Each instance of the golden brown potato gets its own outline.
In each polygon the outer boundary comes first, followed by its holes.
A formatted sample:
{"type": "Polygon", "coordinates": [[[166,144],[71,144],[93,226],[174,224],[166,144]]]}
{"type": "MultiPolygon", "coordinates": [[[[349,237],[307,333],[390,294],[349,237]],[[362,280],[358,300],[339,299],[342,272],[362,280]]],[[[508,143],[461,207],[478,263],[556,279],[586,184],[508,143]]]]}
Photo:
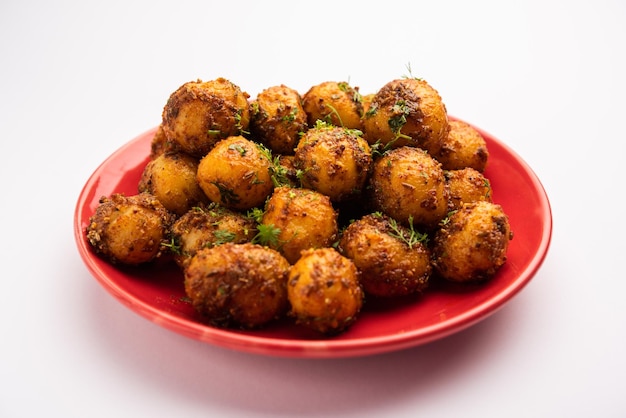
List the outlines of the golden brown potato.
{"type": "Polygon", "coordinates": [[[280,251],[291,264],[295,263],[300,257],[301,251],[310,248],[318,248],[329,247],[336,240],[338,231],[337,220],[337,214],[328,197],[318,192],[312,190],[286,187],[279,187],[274,190],[266,205],[259,229],[262,239],[262,243],[280,251]]]}
{"type": "Polygon", "coordinates": [[[338,127],[318,121],[315,127],[308,130],[301,138],[296,149],[294,166],[302,172],[301,179],[302,186],[318,191],[328,196],[335,202],[346,200],[360,195],[366,184],[372,163],[371,151],[367,142],[353,130],[338,127]]]}
{"type": "Polygon", "coordinates": [[[483,281],[491,278],[506,261],[506,254],[512,234],[508,218],[500,206],[491,202],[481,201],[467,204],[452,214],[437,232],[434,239],[433,256],[433,264],[435,269],[443,278],[455,282],[468,282],[483,281]]]}
{"type": "Polygon", "coordinates": [[[310,249],[303,252],[302,256],[292,267],[289,275],[287,288],[289,301],[291,306],[290,315],[296,319],[296,323],[305,326],[321,333],[331,335],[339,333],[347,329],[356,319],[361,309],[363,302],[363,292],[359,283],[358,272],[353,262],[340,254],[332,248],[323,248],[319,249],[310,249]]]}
{"type": "Polygon", "coordinates": [[[201,188],[211,201],[231,209],[240,210],[246,210],[263,204],[272,191],[273,185],[270,174],[271,163],[266,155],[262,152],[257,144],[241,136],[234,136],[223,140],[216,144],[212,150],[200,161],[197,172],[197,179],[201,188]]]}
{"type": "Polygon", "coordinates": [[[438,153],[448,132],[448,120],[446,108],[438,92],[424,80],[413,78],[405,78],[391,81],[381,88],[375,95],[363,119],[365,137],[370,144],[379,143],[386,148],[397,148],[403,146],[413,146],[421,148],[434,155],[438,153]]]}
{"type": "Polygon", "coordinates": [[[152,194],[170,211],[179,216],[187,212],[191,207],[203,202],[209,202],[196,179],[198,160],[186,154],[165,152],[157,156],[146,164],[138,185],[138,191],[152,194]]]}
{"type": "Polygon", "coordinates": [[[460,209],[466,203],[471,203],[477,201],[492,201],[492,196],[490,182],[483,174],[476,170],[470,167],[462,169],[445,171],[444,173],[450,192],[450,205],[452,210],[460,209]]]}
{"type": "Polygon", "coordinates": [[[173,142],[168,140],[165,134],[164,129],[162,124],[159,124],[151,142],[150,152],[149,159],[152,160],[164,153],[176,153],[181,151],[177,147],[173,142]]]}
{"type": "Polygon", "coordinates": [[[284,85],[279,85],[268,88],[259,93],[256,99],[251,105],[250,131],[255,138],[267,146],[275,153],[286,155],[292,155],[301,133],[305,132],[307,128],[307,116],[302,106],[302,99],[297,91],[284,85]]]}
{"type": "Polygon", "coordinates": [[[198,158],[203,157],[219,140],[232,136],[240,135],[247,131],[249,125],[250,115],[248,99],[250,96],[230,81],[220,77],[214,80],[204,82],[200,80],[188,82],[184,84],[172,93],[163,109],[162,118],[162,124],[166,138],[183,151],[198,158]]]}
{"type": "Polygon", "coordinates": [[[461,169],[466,167],[470,167],[480,172],[483,172],[488,161],[489,154],[486,142],[482,136],[477,130],[467,123],[459,120],[452,120],[448,122],[450,127],[448,135],[443,138],[441,150],[434,156],[442,163],[442,167],[447,170],[461,169]]]}
{"type": "Polygon", "coordinates": [[[159,257],[162,253],[163,247],[168,237],[168,231],[174,218],[155,197],[146,193],[129,196],[115,193],[108,197],[102,197],[94,213],[91,217],[86,232],[88,240],[95,252],[114,263],[136,265],[152,261],[159,257]]]}
{"type": "Polygon", "coordinates": [[[310,126],[314,126],[317,120],[321,120],[336,126],[352,129],[362,129],[362,121],[363,109],[359,92],[357,87],[352,87],[348,82],[343,82],[327,81],[311,87],[302,97],[304,109],[308,116],[308,122],[310,126]]]}
{"type": "Polygon", "coordinates": [[[383,297],[403,296],[420,292],[427,288],[432,269],[430,258],[430,251],[426,245],[427,236],[412,228],[404,227],[384,214],[376,213],[367,215],[355,221],[348,226],[343,233],[338,248],[341,254],[351,259],[360,273],[360,281],[366,293],[383,297]]]}
{"type": "Polygon", "coordinates": [[[287,290],[286,286],[290,265],[279,253],[271,249],[250,243],[240,244],[229,243],[199,250],[184,270],[184,279],[185,291],[196,311],[206,320],[213,325],[220,327],[257,328],[284,315],[288,308],[287,290]]]}
{"type": "Polygon", "coordinates": [[[239,244],[249,242],[254,238],[257,232],[256,221],[238,212],[235,212],[215,204],[201,205],[194,207],[175,221],[171,228],[172,250],[176,263],[182,267],[186,266],[192,257],[201,249],[229,243],[239,244]]]}
{"type": "Polygon", "coordinates": [[[428,229],[433,228],[445,217],[448,211],[449,192],[440,163],[435,160],[425,151],[421,149],[407,146],[391,150],[375,161],[370,183],[370,188],[372,203],[376,209],[407,225],[411,218],[416,226],[428,229]]]}

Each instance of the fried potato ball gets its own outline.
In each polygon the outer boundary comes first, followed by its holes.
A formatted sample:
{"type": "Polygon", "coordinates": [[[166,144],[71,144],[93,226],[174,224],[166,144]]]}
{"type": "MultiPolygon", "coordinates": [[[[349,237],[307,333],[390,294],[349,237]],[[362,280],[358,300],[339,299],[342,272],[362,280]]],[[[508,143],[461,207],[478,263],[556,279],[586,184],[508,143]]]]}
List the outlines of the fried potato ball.
{"type": "Polygon", "coordinates": [[[351,129],[362,129],[362,125],[363,107],[361,101],[361,96],[357,88],[352,86],[347,82],[343,82],[327,81],[311,87],[302,97],[303,103],[303,107],[308,116],[308,123],[312,127],[318,119],[334,125],[351,129]]]}
{"type": "Polygon", "coordinates": [[[284,85],[279,85],[268,88],[259,93],[256,99],[251,105],[250,131],[254,137],[267,146],[275,153],[286,155],[292,155],[300,136],[307,128],[307,115],[303,109],[301,96],[297,91],[284,85]]]}
{"type": "Polygon", "coordinates": [[[428,229],[433,228],[445,217],[448,211],[449,192],[441,165],[425,151],[418,148],[406,146],[389,151],[375,161],[370,183],[370,190],[372,203],[376,209],[407,225],[410,219],[418,226],[428,229]]]}
{"type": "Polygon", "coordinates": [[[220,327],[234,327],[248,329],[262,326],[284,315],[288,308],[287,290],[286,285],[290,267],[289,263],[276,251],[259,245],[249,243],[239,244],[228,243],[198,251],[184,270],[184,283],[186,295],[190,298],[193,307],[203,318],[213,325],[220,327]]]}
{"type": "Polygon", "coordinates": [[[448,120],[446,108],[438,92],[430,84],[423,80],[414,78],[406,78],[391,81],[385,85],[375,94],[363,119],[363,124],[366,138],[371,145],[378,142],[387,148],[397,148],[403,146],[414,146],[424,149],[433,155],[438,153],[448,132],[448,120]]]}
{"type": "Polygon", "coordinates": [[[467,204],[452,214],[447,221],[437,232],[434,239],[433,254],[433,265],[436,271],[445,279],[455,282],[469,282],[484,281],[492,277],[506,261],[506,254],[509,242],[513,238],[508,218],[500,205],[485,201],[481,201],[467,204]]]}
{"type": "Polygon", "coordinates": [[[394,220],[383,214],[378,213],[367,215],[351,223],[344,231],[338,247],[341,254],[351,259],[360,273],[360,282],[367,294],[383,297],[403,296],[420,292],[427,288],[432,269],[430,258],[430,251],[426,245],[426,235],[412,229],[400,225],[394,220]]]}
{"type": "Polygon", "coordinates": [[[318,122],[315,127],[308,130],[301,138],[296,149],[294,161],[295,166],[302,172],[301,180],[302,186],[318,191],[330,197],[332,201],[342,201],[359,195],[366,185],[372,162],[371,150],[366,140],[352,130],[334,126],[323,122],[318,122]]]}
{"type": "Polygon", "coordinates": [[[460,209],[466,203],[471,203],[477,201],[492,201],[492,194],[490,182],[483,174],[476,170],[470,167],[462,169],[445,171],[444,173],[450,192],[450,205],[452,210],[460,209]]]}
{"type": "Polygon", "coordinates": [[[338,232],[337,215],[328,196],[312,190],[307,189],[284,187],[277,187],[267,202],[258,231],[266,236],[262,243],[280,251],[291,264],[295,263],[300,257],[301,251],[310,248],[318,248],[329,247],[336,240],[338,232]]]}
{"type": "Polygon", "coordinates": [[[96,252],[113,263],[132,265],[137,265],[155,260],[162,254],[163,245],[167,239],[170,226],[174,219],[173,215],[153,196],[146,193],[129,196],[117,193],[107,197],[102,197],[91,218],[86,231],[88,241],[96,252]]]}
{"type": "Polygon", "coordinates": [[[184,84],[171,94],[163,110],[162,117],[162,124],[166,138],[173,143],[183,151],[198,158],[203,157],[219,140],[232,136],[240,135],[249,128],[250,113],[248,100],[249,95],[241,90],[239,86],[222,77],[209,81],[191,81],[184,84]]]}
{"type": "Polygon", "coordinates": [[[270,162],[266,154],[261,151],[256,143],[241,136],[234,136],[223,140],[216,144],[212,150],[204,157],[200,161],[197,172],[197,179],[200,187],[211,201],[231,209],[240,210],[246,210],[263,204],[274,188],[270,174],[270,162]]]}
{"type": "Polygon", "coordinates": [[[257,232],[256,221],[238,212],[233,211],[215,204],[201,205],[192,208],[175,221],[171,228],[172,250],[176,263],[182,267],[186,266],[192,257],[201,249],[229,243],[241,244],[252,241],[257,232]]]}
{"type": "Polygon", "coordinates": [[[356,319],[363,304],[363,292],[359,283],[358,272],[353,262],[340,254],[332,248],[308,249],[303,252],[302,256],[292,267],[290,271],[287,285],[288,299],[291,306],[290,315],[295,318],[296,323],[314,330],[323,334],[334,335],[346,330],[356,319]]]}
{"type": "Polygon", "coordinates": [[[452,120],[448,123],[450,128],[447,136],[445,136],[442,142],[442,146],[438,153],[434,156],[442,163],[442,167],[447,170],[461,169],[466,167],[470,167],[480,172],[484,171],[488,161],[489,154],[486,142],[482,135],[468,123],[457,120],[452,120]]]}
{"type": "Polygon", "coordinates": [[[179,216],[185,213],[193,206],[199,203],[209,201],[196,180],[198,160],[186,154],[166,152],[157,156],[146,164],[138,185],[138,191],[152,194],[170,211],[179,216]]]}

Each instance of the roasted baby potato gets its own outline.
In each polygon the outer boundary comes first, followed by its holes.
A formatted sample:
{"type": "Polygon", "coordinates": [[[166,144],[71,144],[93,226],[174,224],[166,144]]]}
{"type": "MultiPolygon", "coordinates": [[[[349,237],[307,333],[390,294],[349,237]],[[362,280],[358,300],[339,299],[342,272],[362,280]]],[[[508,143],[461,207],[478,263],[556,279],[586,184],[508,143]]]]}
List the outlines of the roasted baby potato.
{"type": "Polygon", "coordinates": [[[185,291],[195,309],[203,318],[214,326],[250,329],[259,327],[284,315],[288,308],[287,290],[286,286],[290,265],[279,253],[266,247],[249,243],[241,244],[228,243],[198,251],[192,258],[184,271],[184,281],[185,291]]]}
{"type": "Polygon", "coordinates": [[[403,146],[413,146],[421,148],[433,155],[438,153],[448,132],[448,120],[446,108],[438,92],[428,83],[422,79],[410,78],[404,78],[391,81],[385,85],[375,94],[363,119],[363,124],[366,138],[370,144],[378,143],[387,148],[397,148],[403,146]]]}
{"type": "Polygon", "coordinates": [[[133,265],[137,265],[155,260],[163,253],[164,244],[167,240],[170,226],[175,218],[153,195],[145,193],[129,196],[117,193],[107,197],[102,197],[91,218],[86,231],[87,238],[96,253],[114,263],[133,265]]]}
{"type": "Polygon", "coordinates": [[[430,251],[427,246],[427,236],[412,228],[408,228],[399,224],[393,219],[383,214],[376,213],[367,215],[351,223],[343,233],[338,248],[341,254],[351,259],[360,273],[360,281],[366,294],[384,297],[402,296],[421,292],[427,288],[432,269],[430,258],[430,251]]]}
{"type": "Polygon", "coordinates": [[[234,210],[246,210],[263,204],[274,188],[270,173],[271,163],[267,156],[256,143],[241,136],[235,136],[219,141],[208,154],[200,160],[197,172],[197,179],[200,187],[211,201],[234,210]]]}
{"type": "Polygon", "coordinates": [[[506,254],[509,242],[513,238],[508,218],[500,205],[485,201],[481,201],[473,203],[466,204],[451,215],[437,232],[434,239],[433,254],[433,264],[435,269],[440,276],[453,282],[471,282],[484,281],[492,277],[506,261],[506,254]]]}
{"type": "Polygon", "coordinates": [[[460,209],[466,203],[471,203],[477,201],[492,201],[492,194],[490,182],[483,174],[476,170],[468,167],[463,169],[443,171],[450,191],[450,206],[452,210],[460,209]]]}
{"type": "Polygon", "coordinates": [[[353,262],[340,254],[332,248],[306,249],[300,258],[292,267],[290,271],[287,285],[288,297],[291,307],[289,314],[296,319],[296,323],[312,329],[323,334],[332,335],[337,334],[347,329],[356,319],[361,309],[363,302],[363,292],[359,283],[358,272],[353,262]]]}
{"type": "Polygon", "coordinates": [[[448,135],[443,138],[441,150],[433,156],[442,163],[442,167],[446,170],[452,170],[470,167],[482,173],[487,165],[489,154],[485,139],[478,131],[469,124],[465,122],[457,120],[451,120],[449,123],[449,130],[448,135]]]}
{"type": "Polygon", "coordinates": [[[318,120],[315,126],[307,131],[300,140],[296,149],[294,161],[294,166],[302,172],[301,180],[302,186],[318,191],[330,197],[332,201],[338,202],[360,195],[366,184],[371,167],[372,161],[371,151],[367,142],[356,131],[334,126],[318,120]]]}
{"type": "Polygon", "coordinates": [[[361,96],[357,88],[352,86],[347,82],[343,82],[327,81],[311,87],[302,97],[303,103],[303,107],[308,116],[308,120],[309,126],[313,126],[319,120],[338,126],[351,129],[362,129],[362,125],[363,107],[361,101],[361,96]]]}
{"type": "Polygon", "coordinates": [[[241,90],[238,86],[223,78],[218,78],[214,80],[204,82],[200,80],[187,82],[171,94],[163,110],[162,117],[162,125],[166,138],[182,151],[201,159],[219,140],[232,136],[240,135],[248,129],[250,117],[249,105],[248,101],[249,95],[241,90]]]}

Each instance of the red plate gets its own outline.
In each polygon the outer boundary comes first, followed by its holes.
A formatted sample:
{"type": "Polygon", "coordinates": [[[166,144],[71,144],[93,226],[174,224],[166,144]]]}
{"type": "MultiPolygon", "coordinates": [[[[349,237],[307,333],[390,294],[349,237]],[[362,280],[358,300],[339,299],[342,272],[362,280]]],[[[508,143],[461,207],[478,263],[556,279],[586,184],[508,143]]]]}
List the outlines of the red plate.
{"type": "Polygon", "coordinates": [[[494,201],[502,206],[509,217],[514,238],[510,243],[507,262],[492,280],[482,285],[458,286],[436,283],[419,297],[383,302],[368,300],[358,320],[347,332],[333,338],[322,338],[286,320],[259,331],[242,331],[218,329],[199,322],[185,296],[181,271],[173,264],[156,268],[111,266],[93,253],[85,237],[85,228],[101,197],[115,193],[136,194],[138,182],[149,155],[151,141],[157,129],[153,128],[124,145],[101,164],[88,180],[79,197],[75,211],[75,237],[80,255],[90,271],[104,288],[129,308],[157,324],[186,336],[212,344],[246,352],[288,357],[326,358],[369,355],[407,348],[439,339],[466,328],[494,313],[522,289],[533,277],[543,262],[550,244],[552,229],[550,204],[542,184],[527,164],[507,146],[479,128],[486,140],[490,154],[488,166],[484,173],[491,181],[494,201]]]}

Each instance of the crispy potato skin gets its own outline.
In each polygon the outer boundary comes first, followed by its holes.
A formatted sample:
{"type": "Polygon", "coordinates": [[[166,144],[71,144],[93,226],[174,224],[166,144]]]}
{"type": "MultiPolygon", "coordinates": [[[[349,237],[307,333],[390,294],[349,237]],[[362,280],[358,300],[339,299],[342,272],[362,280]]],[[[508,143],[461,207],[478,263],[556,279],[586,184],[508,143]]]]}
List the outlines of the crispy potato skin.
{"type": "Polygon", "coordinates": [[[266,247],[250,243],[240,244],[227,243],[222,245],[203,249],[197,252],[184,270],[185,291],[195,310],[206,320],[217,327],[242,328],[248,329],[260,327],[284,315],[288,308],[287,290],[286,286],[290,265],[279,253],[266,247]]]}
{"type": "Polygon", "coordinates": [[[463,169],[443,171],[450,191],[450,205],[452,210],[460,209],[465,203],[470,203],[478,201],[492,201],[492,192],[490,182],[483,174],[476,170],[468,167],[463,169]]]}
{"type": "Polygon", "coordinates": [[[146,164],[138,186],[138,191],[152,194],[162,203],[165,208],[179,216],[185,213],[193,206],[202,202],[207,203],[208,199],[198,184],[196,177],[198,163],[197,159],[186,154],[165,152],[157,156],[146,164]]]}
{"type": "Polygon", "coordinates": [[[480,133],[468,123],[457,120],[451,120],[449,123],[449,131],[442,141],[442,147],[434,157],[442,163],[442,167],[446,170],[455,170],[470,167],[482,173],[485,169],[489,158],[489,154],[486,142],[480,133]]]}
{"type": "Polygon", "coordinates": [[[127,196],[120,194],[114,194],[109,197],[102,197],[92,217],[86,231],[86,235],[95,252],[114,263],[133,265],[137,265],[153,261],[161,255],[163,249],[162,245],[167,238],[170,226],[174,218],[155,197],[146,193],[142,193],[137,195],[127,196]]]}
{"type": "Polygon", "coordinates": [[[352,131],[330,125],[325,124],[308,130],[301,138],[296,149],[294,161],[296,168],[302,170],[301,182],[303,187],[310,188],[326,195],[336,202],[346,200],[360,195],[366,184],[371,169],[372,161],[371,150],[368,143],[363,138],[352,131]]]}
{"type": "Polygon", "coordinates": [[[291,268],[287,285],[288,297],[291,306],[290,315],[294,317],[297,323],[312,329],[323,334],[334,335],[347,329],[356,319],[361,309],[363,302],[363,292],[359,283],[358,272],[353,262],[340,254],[332,248],[322,248],[303,251],[302,256],[291,268]]]}
{"type": "Polygon", "coordinates": [[[410,217],[416,225],[429,229],[434,228],[446,215],[449,209],[449,192],[441,165],[423,150],[407,146],[391,150],[376,160],[370,181],[373,205],[378,210],[407,225],[410,217]]]}
{"type": "Polygon", "coordinates": [[[513,238],[508,218],[500,206],[490,202],[481,201],[467,204],[451,215],[448,222],[438,230],[435,236],[433,250],[433,266],[442,278],[455,282],[476,282],[490,279],[506,261],[506,254],[509,242],[513,238]]]}
{"type": "Polygon", "coordinates": [[[251,112],[250,130],[253,136],[268,147],[275,153],[285,155],[292,155],[297,144],[301,133],[307,131],[307,116],[302,106],[302,98],[297,91],[284,85],[279,85],[268,88],[259,93],[251,106],[251,112]]]}
{"type": "Polygon", "coordinates": [[[300,257],[301,251],[310,248],[316,248],[329,247],[336,240],[338,232],[337,215],[328,196],[312,190],[284,187],[277,187],[267,202],[261,224],[270,225],[280,230],[275,242],[268,243],[269,246],[280,251],[291,264],[295,263],[300,257]]]}
{"type": "Polygon", "coordinates": [[[421,148],[433,155],[437,154],[448,131],[448,120],[446,108],[438,92],[428,83],[422,79],[406,78],[391,81],[381,88],[373,97],[363,118],[363,124],[366,138],[371,145],[378,141],[389,148],[395,148],[403,146],[413,146],[421,148]]]}
{"type": "Polygon", "coordinates": [[[321,120],[334,125],[351,129],[362,129],[362,124],[363,108],[360,95],[357,88],[351,86],[346,82],[327,81],[313,86],[304,94],[302,99],[303,107],[308,117],[308,122],[309,126],[314,126],[317,120],[321,120]]]}
{"type": "Polygon", "coordinates": [[[232,136],[240,135],[249,128],[250,114],[248,99],[249,95],[224,77],[213,80],[204,82],[200,80],[187,82],[171,94],[163,110],[162,117],[162,124],[165,137],[181,150],[198,158],[202,158],[219,140],[232,136]]]}
{"type": "Polygon", "coordinates": [[[351,259],[360,273],[360,281],[366,293],[377,296],[384,297],[402,296],[421,292],[427,288],[432,269],[430,258],[430,250],[423,242],[411,242],[410,247],[406,242],[412,233],[406,228],[397,224],[392,229],[392,220],[385,215],[369,214],[350,224],[343,233],[338,247],[341,254],[351,259]],[[404,241],[398,238],[398,232],[405,236],[404,241]]]}
{"type": "Polygon", "coordinates": [[[197,179],[200,187],[211,201],[233,210],[246,210],[263,204],[274,188],[270,174],[270,161],[259,149],[256,143],[241,136],[234,136],[223,140],[216,144],[212,150],[204,157],[200,161],[197,172],[197,179]]]}

